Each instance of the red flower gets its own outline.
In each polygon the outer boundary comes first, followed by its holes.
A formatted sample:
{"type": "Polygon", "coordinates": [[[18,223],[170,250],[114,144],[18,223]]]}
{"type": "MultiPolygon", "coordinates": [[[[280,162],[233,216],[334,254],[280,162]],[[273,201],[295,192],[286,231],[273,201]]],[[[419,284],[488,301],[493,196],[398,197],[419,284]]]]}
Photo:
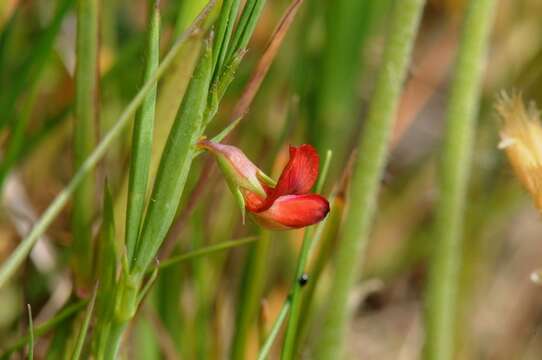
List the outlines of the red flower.
{"type": "Polygon", "coordinates": [[[329,203],[324,197],[310,192],[318,176],[319,157],[315,149],[310,145],[305,144],[298,147],[290,146],[290,158],[276,184],[260,170],[236,147],[203,140],[198,143],[199,147],[209,150],[216,158],[221,169],[224,173],[229,186],[242,206],[251,214],[253,219],[262,226],[273,229],[287,229],[300,228],[317,223],[324,219],[329,211],[329,203]]]}

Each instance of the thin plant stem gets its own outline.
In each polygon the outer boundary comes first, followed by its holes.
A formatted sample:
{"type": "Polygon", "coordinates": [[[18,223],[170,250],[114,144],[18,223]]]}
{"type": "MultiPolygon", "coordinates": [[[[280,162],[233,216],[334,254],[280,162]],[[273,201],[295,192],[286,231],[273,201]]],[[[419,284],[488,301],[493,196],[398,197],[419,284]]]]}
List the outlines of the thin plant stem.
{"type": "Polygon", "coordinates": [[[262,230],[259,240],[250,247],[246,265],[243,274],[243,278],[239,297],[240,301],[237,312],[236,321],[236,325],[232,345],[231,360],[244,359],[246,356],[246,345],[252,321],[256,316],[264,286],[267,264],[267,255],[269,252],[271,232],[267,230],[262,230]]]}
{"type": "MultiPolygon", "coordinates": [[[[291,307],[293,294],[291,292],[285,300],[283,304],[280,312],[272,327],[271,331],[260,350],[259,359],[264,359],[269,351],[283,323],[286,319],[286,316],[291,307]]],[[[316,193],[321,193],[322,189],[329,170],[333,151],[327,150],[324,162],[316,187],[316,193]]],[[[318,238],[321,234],[321,230],[325,223],[324,221],[317,226],[316,237],[312,240],[319,240],[318,238]]],[[[314,242],[304,241],[308,239],[307,231],[304,236],[303,246],[307,243],[310,245],[314,242]]],[[[294,280],[294,290],[298,285],[299,275],[294,280]]],[[[308,250],[305,250],[307,254],[306,255],[310,254],[310,250],[311,246],[309,246],[308,250]]]]}
{"type": "Polygon", "coordinates": [[[266,359],[273,344],[275,339],[278,335],[283,322],[284,322],[288,313],[290,309],[291,304],[290,297],[288,297],[287,301],[284,302],[278,315],[276,320],[273,325],[273,326],[260,351],[258,356],[258,360],[264,360],[266,359]]]}
{"type": "MultiPolygon", "coordinates": [[[[310,227],[305,230],[301,251],[299,256],[290,300],[291,302],[291,309],[286,331],[281,357],[283,359],[289,359],[294,357],[295,347],[295,343],[301,309],[300,307],[302,298],[301,293],[302,285],[299,281],[305,270],[305,267],[309,257],[310,251],[313,241],[313,234],[310,227]]],[[[322,171],[317,183],[316,192],[319,193],[323,187],[331,161],[332,152],[328,150],[326,154],[322,171]]]]}
{"type": "Polygon", "coordinates": [[[385,166],[392,126],[398,105],[400,94],[410,61],[411,53],[425,0],[405,0],[399,2],[395,2],[393,12],[390,17],[390,27],[374,93],[358,150],[359,157],[354,167],[349,201],[351,205],[346,217],[341,240],[338,246],[335,262],[336,266],[329,293],[333,295],[324,317],[324,323],[315,354],[317,359],[334,359],[341,356],[342,345],[350,315],[348,307],[348,296],[357,279],[359,266],[363,260],[373,218],[376,211],[379,183],[385,166]]]}
{"type": "MultiPolygon", "coordinates": [[[[156,99],[157,85],[155,84],[148,94],[143,102],[134,122],[134,126],[132,138],[132,157],[130,165],[130,170],[126,219],[126,243],[128,262],[132,261],[133,256],[136,246],[144,210],[151,156],[156,99]]],[[[148,33],[148,42],[146,64],[144,81],[150,77],[159,65],[160,19],[160,12],[157,0],[156,2],[150,4],[150,17],[148,33]]]]}
{"type": "Polygon", "coordinates": [[[440,160],[439,179],[440,196],[437,207],[434,239],[436,243],[432,252],[426,302],[426,337],[423,358],[433,360],[449,360],[455,358],[455,341],[457,329],[459,280],[467,187],[472,156],[473,143],[483,72],[496,0],[470,0],[467,6],[451,89],[450,98],[446,115],[446,126],[443,147],[440,160]]]}
{"type": "Polygon", "coordinates": [[[30,342],[33,337],[35,336],[39,337],[45,334],[70,317],[75,314],[80,310],[87,304],[88,300],[82,300],[67,307],[52,318],[43,323],[33,327],[33,333],[29,333],[29,334],[15,341],[4,350],[0,357],[5,357],[22,347],[26,344],[30,342]]]}
{"type": "Polygon", "coordinates": [[[34,329],[32,317],[32,310],[30,304],[27,304],[28,315],[29,327],[29,335],[30,337],[28,349],[28,359],[31,360],[33,359],[34,349],[34,329]]]}
{"type": "Polygon", "coordinates": [[[71,359],[73,360],[77,360],[80,358],[85,342],[90,324],[90,320],[91,320],[98,291],[98,284],[96,284],[93,293],[92,297],[87,307],[85,316],[79,332],[77,338],[73,353],[71,359]]]}
{"type": "Polygon", "coordinates": [[[177,256],[171,257],[166,260],[161,262],[154,268],[149,269],[148,272],[152,272],[156,268],[161,270],[185,261],[209,255],[226,250],[248,244],[252,243],[258,240],[260,238],[256,236],[251,236],[240,239],[222,242],[217,244],[205,247],[177,256]]]}
{"type": "Polygon", "coordinates": [[[214,4],[215,0],[211,0],[191,27],[179,37],[169,51],[160,65],[153,74],[145,83],[121,114],[116,122],[90,155],[83,163],[67,185],[55,198],[34,226],[30,232],[21,242],[14,251],[0,267],[0,288],[2,288],[13,275],[29,253],[37,241],[71,198],[75,189],[106,153],[108,149],[127,126],[147,94],[152,88],[158,79],[163,75],[165,71],[172,63],[176,55],[186,41],[199,27],[202,21],[206,16],[214,4]]]}
{"type": "MultiPolygon", "coordinates": [[[[77,59],[75,75],[75,84],[76,88],[75,97],[73,142],[75,171],[79,170],[94,149],[96,140],[98,77],[98,22],[99,0],[79,0],[77,4],[77,32],[76,47],[77,59]]],[[[85,286],[90,279],[92,269],[92,223],[94,214],[95,180],[90,169],[81,180],[74,192],[72,219],[73,243],[73,264],[78,286],[85,286]]]]}

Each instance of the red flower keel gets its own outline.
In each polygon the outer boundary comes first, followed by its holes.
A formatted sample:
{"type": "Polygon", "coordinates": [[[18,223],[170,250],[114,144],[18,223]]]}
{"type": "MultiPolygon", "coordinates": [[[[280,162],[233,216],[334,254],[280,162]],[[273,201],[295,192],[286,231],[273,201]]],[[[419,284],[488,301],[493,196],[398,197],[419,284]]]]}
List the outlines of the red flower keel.
{"type": "Polygon", "coordinates": [[[312,194],[305,194],[303,195],[288,195],[282,196],[275,200],[271,207],[262,212],[253,213],[253,217],[260,225],[277,230],[282,230],[300,228],[307,226],[312,225],[321,221],[325,218],[329,211],[329,204],[327,200],[320,195],[312,194]]]}

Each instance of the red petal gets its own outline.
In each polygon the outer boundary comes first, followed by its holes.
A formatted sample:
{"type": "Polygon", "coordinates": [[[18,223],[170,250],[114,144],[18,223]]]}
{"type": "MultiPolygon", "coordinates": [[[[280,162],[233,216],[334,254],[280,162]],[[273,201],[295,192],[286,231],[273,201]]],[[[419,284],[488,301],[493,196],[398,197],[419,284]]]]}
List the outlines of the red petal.
{"type": "Polygon", "coordinates": [[[290,155],[290,160],[284,168],[275,188],[267,191],[268,195],[265,202],[258,208],[248,210],[261,212],[272,206],[274,201],[278,198],[285,195],[297,195],[309,193],[317,178],[319,165],[319,157],[314,147],[308,144],[303,144],[297,148],[293,146],[289,147],[290,155]]]}
{"type": "Polygon", "coordinates": [[[274,192],[276,196],[299,194],[305,194],[309,192],[317,179],[319,164],[319,157],[314,147],[308,144],[304,144],[297,148],[290,145],[290,158],[288,163],[283,170],[275,188],[274,192]]]}
{"type": "Polygon", "coordinates": [[[260,225],[273,229],[283,229],[300,228],[317,223],[324,219],[329,211],[329,204],[327,200],[321,196],[314,194],[306,194],[302,195],[288,195],[282,196],[275,200],[272,205],[265,211],[251,214],[260,225]]]}

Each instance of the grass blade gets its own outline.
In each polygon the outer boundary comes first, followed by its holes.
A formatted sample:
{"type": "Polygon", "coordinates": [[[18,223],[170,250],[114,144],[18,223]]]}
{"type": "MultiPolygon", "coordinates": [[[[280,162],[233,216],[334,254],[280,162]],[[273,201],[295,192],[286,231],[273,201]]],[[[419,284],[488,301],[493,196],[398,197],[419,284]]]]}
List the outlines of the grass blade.
{"type": "Polygon", "coordinates": [[[337,250],[336,267],[330,291],[333,295],[333,300],[329,303],[321,336],[315,355],[319,359],[333,359],[339,357],[350,313],[347,304],[348,295],[355,282],[368,238],[373,217],[376,211],[379,185],[386,159],[393,120],[395,115],[401,90],[407,71],[414,41],[425,1],[421,0],[407,0],[396,3],[390,19],[390,31],[387,39],[374,93],[359,148],[358,153],[364,155],[359,157],[354,167],[349,202],[356,205],[350,208],[345,222],[342,237],[337,250]]]}
{"type": "Polygon", "coordinates": [[[108,336],[110,329],[110,321],[114,310],[111,305],[114,301],[117,267],[120,257],[117,248],[115,233],[115,223],[113,205],[113,199],[107,182],[104,189],[102,228],[97,248],[97,276],[100,287],[96,301],[96,319],[95,332],[93,348],[93,353],[97,359],[103,359],[108,336]]]}
{"type": "Polygon", "coordinates": [[[235,331],[232,344],[232,350],[230,358],[234,360],[245,359],[246,355],[246,346],[247,340],[252,323],[256,316],[260,303],[261,296],[264,288],[271,234],[269,230],[262,230],[260,239],[254,244],[250,248],[245,267],[239,296],[240,302],[237,311],[235,325],[235,331]]]}
{"type": "MultiPolygon", "coordinates": [[[[159,269],[163,269],[180,263],[188,260],[192,260],[196,258],[202,257],[226,250],[248,244],[257,241],[260,237],[253,236],[249,236],[244,238],[228,241],[223,242],[192,251],[188,252],[188,253],[172,257],[164,261],[161,261],[157,267],[159,269]]],[[[151,273],[155,268],[147,270],[151,273]]]]}
{"type": "Polygon", "coordinates": [[[27,304],[28,313],[29,329],[29,335],[30,337],[28,349],[28,358],[29,360],[33,360],[34,350],[34,330],[32,316],[32,312],[30,304],[27,304]]]}
{"type": "Polygon", "coordinates": [[[217,31],[216,38],[213,51],[215,75],[214,76],[214,80],[216,80],[222,72],[222,66],[226,60],[226,56],[234,24],[237,17],[240,1],[238,0],[224,0],[222,4],[217,31]]]}
{"type": "Polygon", "coordinates": [[[167,233],[176,213],[184,188],[195,150],[194,145],[202,133],[203,115],[206,107],[212,69],[212,63],[211,44],[208,42],[192,78],[163,152],[151,198],[141,235],[131,268],[132,273],[142,276],[158,250],[167,233]]]}
{"type": "Polygon", "coordinates": [[[73,353],[71,359],[73,360],[77,360],[80,358],[85,342],[90,324],[90,320],[91,320],[98,291],[98,283],[94,289],[92,297],[87,307],[85,317],[81,326],[77,339],[73,353]]]}
{"type": "MultiPolygon", "coordinates": [[[[77,7],[77,32],[76,47],[77,59],[75,77],[76,89],[74,115],[74,164],[76,171],[81,168],[84,162],[92,152],[95,146],[97,131],[96,126],[97,122],[98,66],[98,19],[99,5],[98,0],[80,0],[77,7]]],[[[90,280],[92,269],[92,221],[94,214],[95,181],[92,171],[88,171],[76,188],[74,195],[72,219],[73,243],[73,263],[77,286],[86,286],[90,280]]]]}
{"type": "MultiPolygon", "coordinates": [[[[156,98],[157,85],[155,84],[146,97],[135,119],[132,140],[132,156],[130,168],[126,223],[126,244],[128,260],[131,263],[136,246],[137,239],[141,226],[141,221],[144,210],[151,157],[156,98]]],[[[145,74],[144,81],[149,79],[158,66],[159,62],[160,28],[160,13],[158,2],[150,5],[151,9],[151,15],[148,33],[148,43],[145,74]]]]}
{"type": "Polygon", "coordinates": [[[280,330],[282,323],[284,322],[289,311],[291,302],[289,300],[285,301],[277,317],[269,334],[260,351],[258,356],[258,360],[264,360],[266,359],[277,336],[280,330]]]}
{"type": "Polygon", "coordinates": [[[468,5],[465,16],[448,107],[446,115],[446,127],[443,147],[440,162],[440,174],[439,178],[440,196],[437,207],[435,234],[436,243],[431,261],[427,293],[426,335],[424,358],[446,360],[455,358],[455,340],[458,311],[459,272],[461,265],[461,254],[467,187],[472,156],[475,127],[484,66],[489,37],[496,1],[492,0],[471,0],[468,5]]]}
{"type": "Polygon", "coordinates": [[[75,314],[85,306],[87,302],[86,300],[83,300],[67,307],[52,318],[44,323],[36,326],[33,329],[34,334],[29,334],[17,340],[10,345],[5,349],[0,357],[5,357],[24,346],[26,344],[30,342],[32,336],[39,337],[54,329],[57,325],[61,323],[75,314]]]}
{"type": "Polygon", "coordinates": [[[226,59],[230,59],[238,51],[247,47],[249,41],[253,33],[266,1],[264,0],[248,0],[245,5],[238,24],[237,29],[232,40],[226,59]]]}

